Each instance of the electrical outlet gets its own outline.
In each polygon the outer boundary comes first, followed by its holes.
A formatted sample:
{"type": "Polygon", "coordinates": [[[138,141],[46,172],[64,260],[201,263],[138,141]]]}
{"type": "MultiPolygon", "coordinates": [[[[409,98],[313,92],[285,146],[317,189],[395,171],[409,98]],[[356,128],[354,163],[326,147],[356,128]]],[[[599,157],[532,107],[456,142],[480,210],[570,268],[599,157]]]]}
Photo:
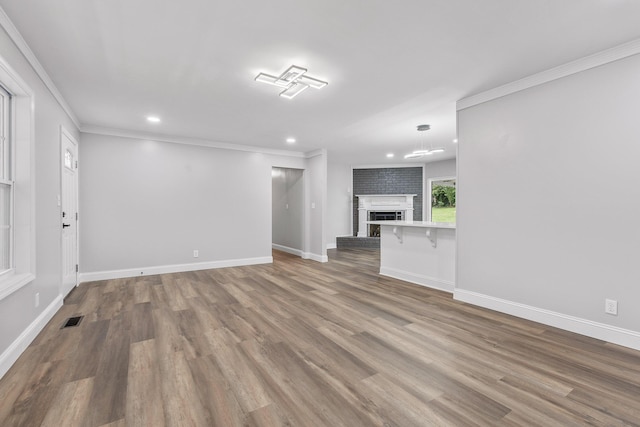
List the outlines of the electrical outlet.
{"type": "Polygon", "coordinates": [[[39,299],[39,293],[36,293],[35,296],[35,306],[36,308],[39,307],[40,302],[39,299]]]}
{"type": "Polygon", "coordinates": [[[605,302],[605,313],[613,315],[617,315],[618,313],[618,303],[616,300],[606,299],[605,302]]]}
{"type": "Polygon", "coordinates": [[[199,256],[199,252],[198,250],[194,250],[193,252],[193,256],[194,258],[198,258],[199,256]]]}

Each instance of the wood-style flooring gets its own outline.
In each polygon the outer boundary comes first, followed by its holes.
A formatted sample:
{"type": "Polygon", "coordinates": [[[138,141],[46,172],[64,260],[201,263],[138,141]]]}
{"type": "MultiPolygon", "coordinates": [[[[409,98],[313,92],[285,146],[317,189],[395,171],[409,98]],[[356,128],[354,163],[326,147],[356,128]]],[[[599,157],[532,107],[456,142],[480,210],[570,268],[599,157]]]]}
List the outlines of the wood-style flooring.
{"type": "Polygon", "coordinates": [[[377,275],[380,255],[375,250],[330,250],[330,263],[322,264],[274,251],[274,264],[84,283],[70,293],[61,309],[0,382],[0,426],[349,426],[521,426],[640,425],[640,352],[454,301],[452,295],[377,275]],[[85,315],[78,327],[60,329],[67,316],[85,315]]]}

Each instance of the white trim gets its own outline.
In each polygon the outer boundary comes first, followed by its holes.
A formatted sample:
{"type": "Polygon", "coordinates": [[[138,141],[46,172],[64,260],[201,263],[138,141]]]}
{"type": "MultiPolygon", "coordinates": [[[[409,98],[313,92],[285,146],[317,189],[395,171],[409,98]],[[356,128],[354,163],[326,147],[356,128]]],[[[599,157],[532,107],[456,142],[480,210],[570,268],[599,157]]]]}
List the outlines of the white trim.
{"type": "Polygon", "coordinates": [[[457,288],[454,292],[454,299],[511,315],[587,336],[634,349],[640,351],[640,331],[633,331],[564,314],[478,293],[457,288]]]}
{"type": "Polygon", "coordinates": [[[13,23],[3,9],[0,6],[0,24],[25,58],[53,96],[68,116],[79,129],[80,123],[77,117],[42,66],[35,55],[13,23]]]}
{"type": "Polygon", "coordinates": [[[425,163],[419,163],[399,163],[381,164],[359,165],[356,166],[352,164],[351,168],[352,170],[357,169],[374,169],[397,168],[409,168],[422,167],[424,172],[425,163]]]}
{"type": "MultiPolygon", "coordinates": [[[[35,144],[34,95],[31,89],[18,73],[0,55],[0,81],[11,96],[12,107],[11,124],[13,175],[15,186],[13,196],[13,266],[16,277],[0,281],[3,298],[35,279],[36,270],[35,205],[35,144]],[[15,191],[18,187],[22,189],[19,193],[15,191]]],[[[0,23],[3,14],[0,13],[0,23]]]]}
{"type": "Polygon", "coordinates": [[[328,243],[327,242],[326,247],[327,250],[332,249],[337,249],[337,243],[328,243]]]}
{"type": "Polygon", "coordinates": [[[184,264],[157,266],[136,268],[119,270],[80,273],[79,280],[80,283],[95,281],[134,277],[183,272],[213,269],[261,264],[268,264],[273,262],[273,257],[260,257],[240,259],[235,259],[184,264]]]}
{"type": "Polygon", "coordinates": [[[312,158],[317,156],[322,155],[326,153],[326,150],[324,149],[318,149],[316,150],[304,153],[304,157],[307,159],[312,158]]]}
{"type": "Polygon", "coordinates": [[[306,154],[301,152],[284,150],[272,149],[260,147],[237,144],[225,143],[202,139],[142,132],[111,128],[91,125],[84,125],[79,129],[83,133],[107,136],[114,136],[126,138],[150,140],[154,141],[190,145],[239,151],[260,153],[264,154],[286,156],[298,158],[309,158],[306,154]]]}
{"type": "Polygon", "coordinates": [[[326,255],[320,255],[308,252],[303,252],[301,256],[304,259],[311,259],[311,260],[319,262],[324,263],[328,262],[328,256],[326,255]]]}
{"type": "MultiPolygon", "coordinates": [[[[427,179],[426,190],[424,190],[424,194],[428,196],[429,203],[424,202],[428,198],[423,196],[423,203],[423,207],[427,208],[424,218],[426,218],[426,221],[432,221],[432,210],[433,208],[432,203],[432,199],[431,195],[433,190],[432,191],[433,181],[455,180],[456,181],[455,185],[457,186],[457,176],[445,176],[441,177],[432,177],[427,179]]],[[[456,190],[457,193],[457,187],[456,190]]]]}
{"type": "Polygon", "coordinates": [[[295,255],[302,257],[303,252],[302,250],[289,247],[273,243],[272,244],[272,248],[277,250],[295,255]]]}
{"type": "Polygon", "coordinates": [[[35,275],[30,273],[26,273],[22,274],[15,274],[2,280],[7,280],[2,284],[2,288],[0,290],[0,301],[4,299],[16,291],[34,280],[35,280],[35,275]]]}
{"type": "Polygon", "coordinates": [[[380,267],[380,273],[381,275],[390,277],[408,282],[427,287],[447,292],[452,293],[455,285],[454,282],[447,281],[429,276],[421,275],[389,267],[380,267]]]}
{"type": "Polygon", "coordinates": [[[63,299],[61,295],[58,295],[44,311],[24,330],[16,340],[12,342],[0,356],[0,378],[2,378],[29,345],[44,328],[62,306],[63,304],[63,299]]]}
{"type": "Polygon", "coordinates": [[[640,39],[636,39],[618,46],[579,59],[535,74],[518,80],[468,97],[460,100],[456,104],[457,111],[461,110],[489,101],[520,91],[571,75],[612,62],[640,53],[640,39]]]}

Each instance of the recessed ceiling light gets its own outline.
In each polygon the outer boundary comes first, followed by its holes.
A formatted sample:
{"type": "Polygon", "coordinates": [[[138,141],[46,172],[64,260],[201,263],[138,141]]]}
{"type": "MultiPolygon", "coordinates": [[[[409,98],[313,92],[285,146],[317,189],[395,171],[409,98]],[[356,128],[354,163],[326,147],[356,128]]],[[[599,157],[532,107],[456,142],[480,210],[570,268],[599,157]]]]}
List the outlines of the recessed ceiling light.
{"type": "Polygon", "coordinates": [[[457,137],[456,139],[453,139],[453,143],[457,143],[458,141],[457,137]]]}
{"type": "Polygon", "coordinates": [[[387,154],[386,155],[387,158],[392,158],[394,157],[394,153],[389,153],[387,154]]]}
{"type": "Polygon", "coordinates": [[[291,137],[289,138],[287,138],[286,141],[287,143],[292,144],[296,142],[296,139],[291,137]]]}
{"type": "Polygon", "coordinates": [[[155,116],[147,116],[147,121],[153,123],[159,123],[161,121],[159,117],[155,116]]]}

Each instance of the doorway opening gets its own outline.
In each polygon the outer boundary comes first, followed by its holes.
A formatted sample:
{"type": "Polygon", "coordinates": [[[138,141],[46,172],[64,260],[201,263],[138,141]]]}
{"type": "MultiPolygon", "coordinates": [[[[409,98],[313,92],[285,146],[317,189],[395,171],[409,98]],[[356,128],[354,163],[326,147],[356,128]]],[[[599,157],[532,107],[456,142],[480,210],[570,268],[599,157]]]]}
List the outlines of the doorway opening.
{"type": "Polygon", "coordinates": [[[304,170],[299,169],[272,167],[272,248],[297,255],[303,257],[304,231],[304,170]]]}

